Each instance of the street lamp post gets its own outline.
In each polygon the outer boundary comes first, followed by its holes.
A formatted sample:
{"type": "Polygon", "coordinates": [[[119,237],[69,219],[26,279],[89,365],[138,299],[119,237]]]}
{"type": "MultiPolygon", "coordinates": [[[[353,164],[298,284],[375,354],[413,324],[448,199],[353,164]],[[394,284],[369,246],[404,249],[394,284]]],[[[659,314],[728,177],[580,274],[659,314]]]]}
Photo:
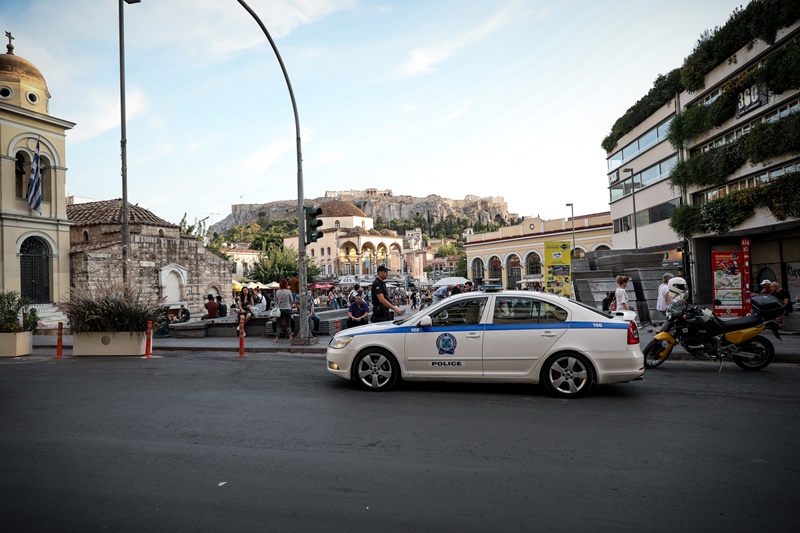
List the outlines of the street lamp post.
{"type": "Polygon", "coordinates": [[[633,215],[632,216],[633,220],[635,243],[635,248],[638,253],[639,248],[638,241],[638,227],[636,214],[635,191],[634,168],[624,168],[623,171],[631,174],[631,178],[632,196],[633,215]]]}
{"type": "Polygon", "coordinates": [[[565,204],[571,208],[572,231],[572,253],[571,255],[574,259],[576,255],[576,247],[575,232],[574,209],[573,203],[569,203],[565,204]]]}
{"type": "Polygon", "coordinates": [[[130,277],[128,264],[130,251],[130,240],[129,211],[127,191],[127,158],[126,147],[127,143],[126,132],[126,112],[125,79],[124,24],[124,14],[123,3],[134,4],[142,0],[119,0],[119,40],[120,62],[120,92],[121,114],[121,167],[122,189],[122,232],[123,236],[122,263],[123,283],[127,285],[130,277]]]}
{"type": "Polygon", "coordinates": [[[275,43],[263,22],[244,0],[238,0],[240,4],[255,20],[267,38],[274,52],[282,70],[291,100],[294,116],[296,132],[297,179],[298,201],[297,213],[298,221],[298,271],[300,286],[300,298],[299,321],[300,334],[299,339],[295,339],[297,344],[310,344],[312,341],[307,319],[308,299],[305,233],[304,193],[303,188],[302,156],[299,117],[295,98],[285,65],[275,43]]]}

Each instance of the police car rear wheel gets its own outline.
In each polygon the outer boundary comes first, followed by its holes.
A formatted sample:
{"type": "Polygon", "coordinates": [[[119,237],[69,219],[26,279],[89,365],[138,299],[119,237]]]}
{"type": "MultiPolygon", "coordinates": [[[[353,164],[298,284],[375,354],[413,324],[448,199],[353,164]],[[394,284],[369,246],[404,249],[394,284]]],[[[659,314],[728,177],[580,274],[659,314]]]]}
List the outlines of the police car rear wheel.
{"type": "Polygon", "coordinates": [[[379,391],[388,390],[392,388],[398,380],[399,372],[399,366],[395,358],[386,351],[378,349],[369,349],[359,354],[356,358],[354,364],[354,379],[361,388],[371,391],[379,391]]]}
{"type": "Polygon", "coordinates": [[[590,389],[594,379],[592,367],[588,360],[580,354],[571,353],[554,355],[545,362],[542,379],[548,391],[553,395],[559,397],[577,397],[583,395],[590,389]]]}

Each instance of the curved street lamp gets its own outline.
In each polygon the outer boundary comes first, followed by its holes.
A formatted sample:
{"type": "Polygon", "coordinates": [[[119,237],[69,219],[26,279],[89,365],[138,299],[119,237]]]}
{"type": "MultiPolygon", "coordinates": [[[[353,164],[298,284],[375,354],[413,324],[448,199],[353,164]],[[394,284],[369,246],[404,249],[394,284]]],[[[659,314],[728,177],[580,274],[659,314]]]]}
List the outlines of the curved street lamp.
{"type": "Polygon", "coordinates": [[[298,200],[297,214],[298,220],[298,271],[300,286],[300,301],[299,324],[300,332],[299,339],[292,342],[298,344],[311,344],[312,342],[306,316],[308,305],[307,278],[304,213],[304,201],[301,142],[299,119],[296,102],[288,74],[276,45],[266,27],[258,16],[244,0],[238,0],[242,6],[254,19],[260,27],[267,38],[274,52],[279,63],[286,82],[292,105],[294,116],[296,132],[297,178],[298,200]]]}

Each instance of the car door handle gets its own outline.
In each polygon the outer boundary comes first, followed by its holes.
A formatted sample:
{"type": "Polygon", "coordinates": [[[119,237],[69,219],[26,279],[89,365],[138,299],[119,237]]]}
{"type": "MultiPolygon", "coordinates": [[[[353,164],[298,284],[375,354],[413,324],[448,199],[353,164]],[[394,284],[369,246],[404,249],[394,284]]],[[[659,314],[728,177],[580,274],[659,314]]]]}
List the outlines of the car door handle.
{"type": "Polygon", "coordinates": [[[479,334],[475,333],[471,333],[467,335],[466,338],[471,339],[478,339],[482,336],[479,334]]]}
{"type": "Polygon", "coordinates": [[[543,337],[555,337],[556,335],[556,334],[550,331],[545,331],[540,335],[543,337]]]}

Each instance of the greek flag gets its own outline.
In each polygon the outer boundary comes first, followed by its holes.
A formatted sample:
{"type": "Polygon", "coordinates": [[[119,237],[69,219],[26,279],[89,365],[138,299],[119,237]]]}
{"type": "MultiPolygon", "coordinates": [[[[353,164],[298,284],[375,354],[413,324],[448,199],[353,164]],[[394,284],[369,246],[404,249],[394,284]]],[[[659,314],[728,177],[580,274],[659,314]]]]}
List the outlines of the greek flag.
{"type": "Polygon", "coordinates": [[[40,146],[38,138],[35,152],[31,166],[31,173],[28,186],[28,202],[33,210],[34,210],[41,215],[42,191],[40,160],[40,146]]]}

